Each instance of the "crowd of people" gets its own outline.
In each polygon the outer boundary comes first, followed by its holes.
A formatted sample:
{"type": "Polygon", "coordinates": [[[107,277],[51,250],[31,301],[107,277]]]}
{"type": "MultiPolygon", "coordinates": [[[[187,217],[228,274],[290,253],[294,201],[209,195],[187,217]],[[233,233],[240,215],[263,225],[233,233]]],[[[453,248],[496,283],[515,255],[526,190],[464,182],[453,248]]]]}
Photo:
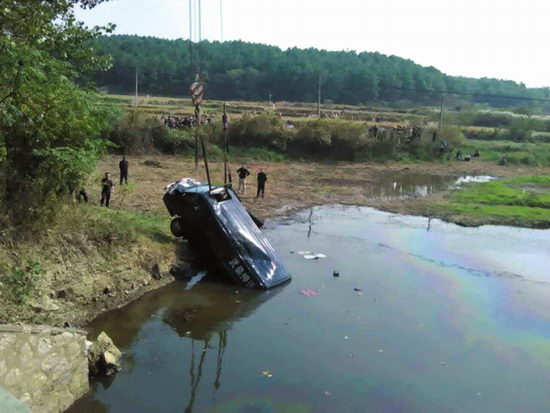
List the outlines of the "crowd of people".
{"type": "Polygon", "coordinates": [[[394,140],[401,144],[408,144],[416,141],[420,141],[423,131],[422,127],[390,127],[392,128],[380,127],[375,125],[368,129],[368,135],[370,139],[381,141],[388,140],[394,140]]]}
{"type": "MultiPolygon", "coordinates": [[[[165,125],[167,127],[171,129],[177,129],[188,128],[192,127],[197,126],[197,121],[195,116],[187,116],[171,115],[166,116],[162,116],[161,120],[165,125]]],[[[202,125],[209,124],[214,124],[213,120],[209,117],[204,117],[200,120],[202,125]]]]}

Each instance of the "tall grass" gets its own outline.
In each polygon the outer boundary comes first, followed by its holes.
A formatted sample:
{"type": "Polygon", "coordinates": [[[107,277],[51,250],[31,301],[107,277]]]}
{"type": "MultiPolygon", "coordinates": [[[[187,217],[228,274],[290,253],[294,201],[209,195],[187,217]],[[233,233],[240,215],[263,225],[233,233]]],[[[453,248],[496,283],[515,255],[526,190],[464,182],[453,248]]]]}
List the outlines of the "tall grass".
{"type": "MultiPolygon", "coordinates": [[[[300,120],[289,123],[271,112],[257,115],[245,115],[232,123],[228,135],[233,158],[269,161],[282,161],[289,158],[295,159],[351,161],[378,160],[422,160],[427,161],[438,159],[440,138],[446,140],[450,151],[460,150],[464,153],[482,152],[482,160],[498,162],[504,155],[510,164],[535,165],[550,165],[550,143],[516,143],[502,139],[510,137],[512,132],[499,129],[462,130],[457,126],[445,125],[439,134],[437,142],[433,142],[426,135],[421,142],[406,143],[386,138],[379,140],[370,136],[367,122],[327,119],[300,120]],[[465,140],[464,134],[470,138],[465,140]]],[[[119,125],[107,135],[116,146],[116,150],[135,153],[156,151],[162,153],[194,156],[195,136],[200,136],[206,145],[209,158],[215,161],[223,160],[224,134],[221,123],[177,130],[167,129],[159,120],[137,111],[123,117],[119,125]]],[[[524,130],[520,127],[517,131],[520,140],[524,130]]]]}
{"type": "Polygon", "coordinates": [[[464,153],[472,153],[478,150],[481,154],[481,159],[486,161],[497,162],[503,157],[507,158],[509,164],[520,165],[534,165],[543,166],[550,165],[550,143],[518,143],[507,141],[493,141],[467,140],[460,150],[464,153]]]}

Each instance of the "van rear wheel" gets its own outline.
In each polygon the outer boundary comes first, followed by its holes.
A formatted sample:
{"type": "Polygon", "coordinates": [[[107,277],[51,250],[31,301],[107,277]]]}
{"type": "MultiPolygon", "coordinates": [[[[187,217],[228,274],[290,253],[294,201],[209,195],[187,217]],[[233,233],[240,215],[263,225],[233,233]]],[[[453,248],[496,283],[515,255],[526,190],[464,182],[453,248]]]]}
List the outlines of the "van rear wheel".
{"type": "Polygon", "coordinates": [[[184,222],[183,218],[177,217],[172,220],[170,225],[170,229],[173,235],[176,237],[181,238],[179,237],[184,237],[184,222]]]}

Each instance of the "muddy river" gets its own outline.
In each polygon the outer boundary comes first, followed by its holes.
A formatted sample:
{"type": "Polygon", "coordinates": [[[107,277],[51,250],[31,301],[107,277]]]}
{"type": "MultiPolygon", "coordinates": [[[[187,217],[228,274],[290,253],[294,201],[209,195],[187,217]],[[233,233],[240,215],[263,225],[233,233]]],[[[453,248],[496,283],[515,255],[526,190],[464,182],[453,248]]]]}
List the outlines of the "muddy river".
{"type": "Polygon", "coordinates": [[[292,283],[268,292],[246,291],[218,281],[210,274],[191,287],[185,280],[173,283],[116,312],[105,314],[89,327],[95,331],[105,330],[123,350],[123,369],[114,379],[93,383],[91,394],[75,406],[72,412],[207,412],[288,412],[367,412],[546,412],[550,403],[550,231],[498,227],[464,228],[434,220],[390,214],[368,208],[325,206],[301,213],[293,218],[270,223],[266,232],[293,276],[292,283]],[[303,251],[326,254],[327,258],[306,260],[303,251]]]}

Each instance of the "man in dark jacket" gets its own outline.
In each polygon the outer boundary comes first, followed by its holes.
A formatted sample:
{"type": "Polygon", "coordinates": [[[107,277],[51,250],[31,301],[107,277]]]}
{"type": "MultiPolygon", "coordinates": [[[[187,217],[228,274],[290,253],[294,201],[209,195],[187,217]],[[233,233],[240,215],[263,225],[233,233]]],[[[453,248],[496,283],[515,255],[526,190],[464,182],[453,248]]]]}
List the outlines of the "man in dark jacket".
{"type": "Polygon", "coordinates": [[[237,172],[239,180],[238,187],[238,191],[242,192],[244,195],[246,192],[246,182],[247,178],[250,174],[250,173],[243,163],[241,167],[237,171],[237,172]]]}
{"type": "Polygon", "coordinates": [[[101,206],[106,205],[104,206],[109,207],[109,204],[111,196],[114,191],[114,184],[112,180],[111,181],[109,172],[107,172],[101,182],[101,188],[102,186],[100,204],[101,206]]]}
{"type": "Polygon", "coordinates": [[[122,159],[119,163],[120,175],[120,185],[122,185],[123,181],[127,184],[128,182],[128,170],[129,164],[127,160],[125,154],[122,159]]]}
{"type": "Polygon", "coordinates": [[[267,180],[267,175],[261,168],[259,174],[258,172],[257,181],[257,198],[261,197],[263,200],[264,196],[265,188],[265,184],[267,180]]]}

